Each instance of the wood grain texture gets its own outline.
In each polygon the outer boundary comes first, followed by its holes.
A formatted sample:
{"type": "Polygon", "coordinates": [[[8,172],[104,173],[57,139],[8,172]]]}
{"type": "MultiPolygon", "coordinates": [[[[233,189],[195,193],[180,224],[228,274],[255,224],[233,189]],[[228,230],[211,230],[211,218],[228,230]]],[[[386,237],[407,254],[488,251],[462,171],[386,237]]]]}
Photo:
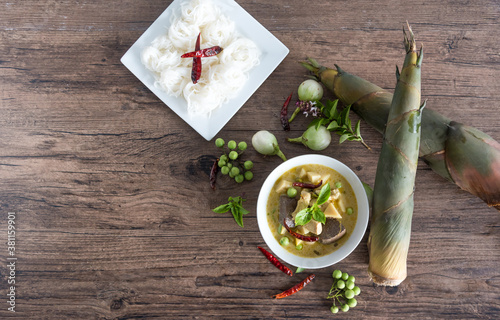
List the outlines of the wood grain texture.
{"type": "MultiPolygon", "coordinates": [[[[208,173],[218,150],[184,123],[121,64],[119,59],[171,1],[96,1],[29,0],[23,1],[0,1],[0,237],[5,244],[8,212],[17,212],[16,314],[7,311],[7,246],[0,247],[0,318],[30,319],[331,319],[327,295],[334,267],[353,273],[362,291],[357,308],[336,317],[358,319],[497,319],[500,313],[500,215],[484,203],[433,173],[425,164],[419,162],[407,279],[397,288],[374,287],[368,279],[366,237],[348,258],[335,266],[314,271],[317,278],[299,294],[276,302],[270,296],[290,287],[308,275],[285,276],[265,260],[256,247],[264,244],[255,219],[256,197],[265,177],[282,161],[278,157],[264,158],[250,148],[245,154],[255,162],[254,181],[237,186],[221,179],[215,192],[209,188],[208,173]],[[244,217],[245,228],[238,227],[229,215],[215,214],[210,210],[231,196],[245,193],[250,214],[244,217]]],[[[310,152],[302,146],[285,143],[285,138],[300,135],[308,120],[299,117],[289,134],[280,130],[279,109],[287,95],[305,79],[306,72],[295,62],[308,56],[315,57],[324,65],[337,65],[392,91],[395,85],[395,64],[402,65],[402,25],[407,19],[425,50],[422,91],[428,106],[455,120],[474,126],[500,141],[500,83],[497,76],[500,71],[500,5],[494,0],[464,1],[313,1],[263,1],[241,0],[236,1],[284,43],[291,53],[218,135],[224,138],[249,141],[256,130],[267,129],[275,133],[287,158],[310,152]]],[[[335,144],[320,153],[337,158],[353,169],[363,181],[373,184],[382,136],[362,123],[363,134],[373,153],[355,143],[335,144]]]]}

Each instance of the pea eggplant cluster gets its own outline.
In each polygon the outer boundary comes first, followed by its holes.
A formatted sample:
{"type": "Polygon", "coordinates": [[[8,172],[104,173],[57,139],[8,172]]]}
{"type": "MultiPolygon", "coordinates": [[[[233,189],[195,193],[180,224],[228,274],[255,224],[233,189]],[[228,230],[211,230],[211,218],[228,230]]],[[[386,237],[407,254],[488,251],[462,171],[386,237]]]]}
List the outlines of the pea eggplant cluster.
{"type": "Polygon", "coordinates": [[[216,146],[223,151],[223,154],[219,157],[214,165],[216,172],[220,167],[220,172],[224,175],[228,175],[232,179],[234,179],[237,183],[241,183],[246,180],[249,181],[253,179],[253,174],[251,170],[253,167],[253,162],[249,160],[242,162],[240,157],[247,148],[247,144],[244,140],[238,143],[231,139],[227,144],[227,151],[225,148],[225,141],[221,138],[217,138],[215,142],[216,146]]]}
{"type": "Polygon", "coordinates": [[[334,281],[327,297],[327,299],[333,299],[333,304],[330,309],[332,313],[336,313],[340,310],[347,312],[351,308],[357,307],[357,301],[355,297],[361,293],[361,289],[355,285],[355,277],[347,273],[340,270],[335,270],[332,274],[334,281]]]}

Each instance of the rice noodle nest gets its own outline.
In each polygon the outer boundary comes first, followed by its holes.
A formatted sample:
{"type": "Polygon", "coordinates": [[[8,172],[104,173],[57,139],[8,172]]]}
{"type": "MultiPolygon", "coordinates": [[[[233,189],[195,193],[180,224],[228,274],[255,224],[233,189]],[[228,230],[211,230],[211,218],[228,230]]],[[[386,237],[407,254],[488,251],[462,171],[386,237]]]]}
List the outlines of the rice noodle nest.
{"type": "Polygon", "coordinates": [[[151,45],[144,48],[141,54],[141,60],[148,70],[152,71],[155,78],[155,86],[160,88],[167,93],[176,97],[182,96],[186,100],[188,114],[192,116],[199,115],[209,117],[213,111],[232,98],[236,96],[248,79],[249,70],[259,64],[261,52],[253,41],[244,37],[237,32],[235,23],[221,12],[219,8],[215,6],[211,0],[191,0],[181,4],[180,14],[174,14],[171,19],[171,25],[166,34],[161,35],[152,41],[151,45]],[[201,34],[201,49],[216,46],[222,47],[223,51],[215,56],[202,58],[202,74],[197,83],[193,84],[191,80],[192,58],[180,58],[183,53],[194,51],[197,35],[201,34]]]}

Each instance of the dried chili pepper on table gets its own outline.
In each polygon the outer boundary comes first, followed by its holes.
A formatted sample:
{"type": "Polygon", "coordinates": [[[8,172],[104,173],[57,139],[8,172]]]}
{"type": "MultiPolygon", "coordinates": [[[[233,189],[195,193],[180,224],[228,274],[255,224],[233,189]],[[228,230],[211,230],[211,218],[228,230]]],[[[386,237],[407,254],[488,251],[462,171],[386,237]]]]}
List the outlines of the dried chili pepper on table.
{"type": "MultiPolygon", "coordinates": [[[[202,68],[201,58],[197,57],[193,57],[193,63],[191,77],[193,83],[196,84],[198,80],[199,80],[201,76],[202,68]]],[[[199,51],[200,49],[200,39],[201,33],[200,33],[197,38],[195,47],[195,51],[199,51]]]]}
{"type": "Polygon", "coordinates": [[[211,169],[210,176],[210,185],[213,190],[215,190],[216,187],[215,186],[218,170],[219,167],[218,166],[219,159],[217,158],[214,162],[211,169]]]}
{"type": "Polygon", "coordinates": [[[181,56],[181,58],[186,58],[197,57],[201,58],[214,56],[220,53],[223,49],[219,46],[214,46],[212,47],[203,49],[199,49],[199,50],[186,53],[181,56]]]}
{"type": "Polygon", "coordinates": [[[310,189],[314,189],[319,188],[322,184],[323,181],[322,180],[317,184],[305,183],[299,182],[295,182],[291,185],[298,187],[306,188],[310,189]]]}
{"type": "Polygon", "coordinates": [[[292,97],[293,91],[288,97],[285,102],[281,110],[280,117],[281,123],[284,130],[285,131],[290,131],[290,127],[287,112],[288,114],[288,106],[292,97]]]}
{"type": "Polygon", "coordinates": [[[289,268],[284,265],[279,261],[270,253],[263,248],[259,246],[258,247],[258,248],[271,263],[283,272],[288,275],[292,277],[293,273],[289,268]]]}
{"type": "Polygon", "coordinates": [[[310,275],[298,284],[287,290],[279,294],[273,296],[273,298],[279,299],[287,297],[299,291],[305,286],[312,281],[315,277],[315,276],[316,275],[312,274],[310,275]]]}
{"type": "Polygon", "coordinates": [[[315,242],[319,240],[319,237],[315,236],[306,236],[293,231],[293,230],[290,229],[286,222],[286,219],[285,219],[283,224],[287,231],[294,237],[300,240],[308,242],[315,242]]]}

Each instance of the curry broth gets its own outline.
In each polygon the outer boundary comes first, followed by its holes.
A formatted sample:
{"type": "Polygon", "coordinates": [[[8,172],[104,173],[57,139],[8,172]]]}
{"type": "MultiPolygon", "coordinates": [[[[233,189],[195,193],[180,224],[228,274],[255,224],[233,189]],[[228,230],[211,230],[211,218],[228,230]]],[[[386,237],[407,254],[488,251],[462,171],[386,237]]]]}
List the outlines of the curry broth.
{"type": "MultiPolygon", "coordinates": [[[[292,168],[283,174],[275,183],[268,198],[267,207],[267,218],[270,229],[274,237],[278,243],[281,238],[286,236],[290,239],[289,244],[283,247],[293,254],[303,257],[312,258],[329,254],[343,245],[349,238],[356,224],[358,214],[357,201],[353,189],[346,179],[336,171],[326,166],[315,164],[309,164],[292,168]],[[335,242],[330,244],[323,244],[319,242],[302,242],[302,250],[296,250],[296,239],[287,232],[280,234],[279,231],[280,224],[279,219],[279,196],[287,191],[280,193],[276,192],[276,187],[283,179],[294,182],[299,178],[299,174],[302,168],[309,172],[315,172],[323,176],[330,174],[329,181],[323,181],[323,185],[329,182],[332,189],[333,190],[337,182],[341,182],[342,186],[339,190],[343,199],[346,208],[350,207],[354,212],[350,215],[340,210],[338,210],[342,217],[341,221],[346,229],[346,233],[342,238],[335,242]]],[[[298,194],[300,194],[300,187],[299,190],[298,194]]]]}

